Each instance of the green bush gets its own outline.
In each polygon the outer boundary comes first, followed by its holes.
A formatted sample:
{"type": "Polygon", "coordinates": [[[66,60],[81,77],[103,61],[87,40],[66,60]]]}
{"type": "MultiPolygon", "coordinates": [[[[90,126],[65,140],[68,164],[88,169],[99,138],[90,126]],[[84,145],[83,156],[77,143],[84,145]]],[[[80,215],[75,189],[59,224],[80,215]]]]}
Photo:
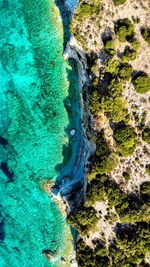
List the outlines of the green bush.
{"type": "MultiPolygon", "coordinates": [[[[112,74],[113,78],[115,76],[117,76],[119,69],[119,62],[118,60],[114,60],[113,58],[111,59],[105,63],[105,72],[108,73],[112,74]]],[[[116,81],[112,78],[110,82],[109,83],[110,86],[112,83],[116,83],[116,81]]]]}
{"type": "Polygon", "coordinates": [[[75,213],[73,213],[69,214],[68,219],[67,217],[67,222],[72,225],[75,229],[77,229],[80,234],[84,236],[88,234],[89,231],[94,231],[95,228],[98,221],[98,217],[97,217],[95,209],[92,207],[87,207],[83,206],[75,213]]]}
{"type": "Polygon", "coordinates": [[[146,172],[150,175],[150,164],[148,165],[146,165],[145,168],[146,172]]]}
{"type": "Polygon", "coordinates": [[[131,79],[131,75],[133,70],[131,65],[127,63],[122,63],[119,68],[119,77],[124,80],[127,81],[129,81],[131,79]]]}
{"type": "Polygon", "coordinates": [[[124,19],[120,19],[115,22],[115,26],[114,29],[116,34],[118,35],[119,39],[120,42],[124,42],[128,40],[128,38],[132,38],[134,35],[134,26],[130,20],[126,18],[124,19]]]}
{"type": "Polygon", "coordinates": [[[113,0],[114,4],[116,5],[120,5],[125,3],[127,1],[125,0],[113,0]]]}
{"type": "Polygon", "coordinates": [[[150,28],[142,28],[141,31],[141,33],[146,42],[150,45],[150,28]]]}
{"type": "Polygon", "coordinates": [[[91,113],[95,116],[99,114],[97,113],[99,113],[101,108],[100,99],[100,93],[97,91],[95,91],[91,93],[90,98],[90,109],[91,113]]]}
{"type": "Polygon", "coordinates": [[[97,133],[97,134],[93,139],[93,141],[96,145],[96,151],[95,153],[91,158],[89,166],[89,173],[87,174],[87,178],[90,182],[91,181],[95,178],[97,174],[102,174],[111,172],[116,166],[118,162],[117,163],[117,158],[113,155],[111,155],[111,151],[106,141],[103,130],[102,132],[97,133]]]}
{"type": "Polygon", "coordinates": [[[118,153],[122,156],[127,156],[132,155],[135,149],[136,145],[136,136],[135,132],[133,128],[129,126],[125,126],[125,124],[123,127],[119,128],[114,131],[114,137],[117,145],[117,149],[118,153]]]}
{"type": "Polygon", "coordinates": [[[146,92],[150,91],[150,78],[147,73],[143,72],[139,72],[132,80],[132,82],[134,86],[136,91],[141,94],[148,93],[146,92]]]}
{"type": "Polygon", "coordinates": [[[150,181],[145,181],[147,182],[142,183],[140,187],[140,193],[144,195],[149,195],[150,197],[150,181]]]}
{"type": "Polygon", "coordinates": [[[78,5],[77,8],[76,12],[75,13],[75,18],[76,20],[81,21],[85,18],[83,17],[89,17],[94,14],[98,14],[100,10],[101,6],[101,4],[99,0],[95,0],[91,2],[92,1],[86,0],[81,0],[78,5]]]}
{"type": "Polygon", "coordinates": [[[93,140],[96,144],[96,149],[94,162],[95,166],[99,165],[99,162],[106,159],[110,156],[111,152],[107,143],[104,135],[104,131],[100,131],[102,132],[97,133],[93,139],[93,140]]]}
{"type": "Polygon", "coordinates": [[[87,245],[83,239],[81,239],[77,242],[76,253],[76,257],[78,264],[79,267],[97,267],[95,266],[102,267],[106,267],[110,266],[109,263],[110,261],[108,256],[107,255],[107,251],[106,246],[104,242],[100,240],[95,240],[95,244],[94,248],[92,248],[88,246],[87,245]]]}
{"type": "MultiPolygon", "coordinates": [[[[107,96],[102,98],[101,105],[102,109],[106,112],[107,116],[109,117],[112,122],[116,122],[125,121],[125,123],[128,119],[128,112],[126,106],[126,102],[122,96],[113,97],[109,97],[107,96]]],[[[115,88],[114,89],[115,91],[115,88]]]]}
{"type": "Polygon", "coordinates": [[[86,197],[86,201],[85,205],[87,206],[91,206],[95,204],[97,202],[104,200],[105,194],[104,188],[103,185],[103,179],[105,179],[101,176],[98,180],[98,178],[92,181],[91,182],[88,186],[86,197]]]}
{"type": "Polygon", "coordinates": [[[109,249],[111,258],[112,258],[112,266],[120,267],[135,267],[139,266],[140,263],[144,261],[145,257],[145,254],[149,252],[150,242],[150,224],[148,223],[138,223],[135,225],[128,225],[125,227],[121,225],[117,224],[117,232],[116,236],[115,241],[110,247],[109,249]]]}
{"type": "Polygon", "coordinates": [[[131,178],[129,173],[127,172],[123,172],[123,176],[126,181],[128,182],[130,179],[131,178]]]}
{"type": "Polygon", "coordinates": [[[126,197],[126,195],[118,186],[115,182],[112,182],[108,180],[107,179],[104,185],[106,194],[106,195],[108,198],[108,203],[110,208],[115,207],[121,203],[123,202],[126,197]]]}
{"type": "Polygon", "coordinates": [[[137,53],[138,49],[139,51],[140,45],[139,41],[135,38],[130,38],[132,39],[128,40],[130,42],[132,49],[136,51],[137,53]]]}
{"type": "Polygon", "coordinates": [[[145,128],[142,133],[142,138],[146,143],[150,144],[150,128],[149,127],[145,127],[145,128]]]}
{"type": "Polygon", "coordinates": [[[131,48],[128,46],[126,46],[123,52],[121,57],[122,61],[123,62],[127,62],[135,60],[137,56],[137,51],[132,48],[131,48]]]}
{"type": "Polygon", "coordinates": [[[114,56],[116,52],[115,49],[115,45],[113,40],[108,40],[104,41],[104,49],[105,53],[111,56],[114,56]]]}
{"type": "Polygon", "coordinates": [[[115,156],[111,155],[111,156],[101,162],[100,163],[97,169],[97,173],[102,174],[109,173],[114,170],[117,165],[118,162],[115,156]]]}

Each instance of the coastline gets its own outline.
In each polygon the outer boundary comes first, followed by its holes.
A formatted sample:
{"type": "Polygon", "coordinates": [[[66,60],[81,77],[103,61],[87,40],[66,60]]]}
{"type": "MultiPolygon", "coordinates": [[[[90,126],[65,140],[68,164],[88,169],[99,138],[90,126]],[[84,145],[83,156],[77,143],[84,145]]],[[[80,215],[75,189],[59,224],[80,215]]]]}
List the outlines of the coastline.
{"type": "MultiPolygon", "coordinates": [[[[68,41],[64,50],[64,58],[66,61],[70,59],[74,59],[77,65],[79,82],[79,106],[81,113],[81,124],[77,127],[81,127],[79,135],[81,135],[78,143],[76,142],[74,143],[73,148],[76,151],[73,162],[69,161],[65,166],[62,166],[61,174],[56,181],[56,183],[52,190],[54,195],[61,196],[63,201],[68,203],[68,212],[75,210],[85,201],[85,193],[87,184],[85,176],[86,170],[86,166],[88,162],[88,159],[92,153],[93,154],[95,150],[95,146],[90,140],[90,136],[91,134],[88,128],[89,124],[89,120],[91,120],[91,114],[89,110],[89,101],[87,91],[88,86],[90,81],[87,72],[87,61],[85,53],[82,49],[77,43],[74,37],[71,35],[68,41]],[[86,100],[83,99],[83,93],[85,96],[86,100]]],[[[62,18],[70,17],[68,20],[70,24],[73,16],[73,10],[68,9],[67,3],[60,3],[58,1],[57,5],[60,10],[61,8],[62,23],[65,23],[62,18]]],[[[78,131],[74,134],[78,135],[78,131]]],[[[67,29],[69,27],[65,25],[67,29]]]]}
{"type": "MultiPolygon", "coordinates": [[[[137,265],[130,252],[128,235],[122,239],[121,233],[127,233],[131,231],[135,231],[135,237],[139,231],[147,231],[149,228],[149,200],[144,198],[150,193],[149,171],[150,167],[148,162],[150,125],[148,120],[149,108],[146,110],[149,99],[149,89],[148,84],[150,80],[148,66],[140,63],[140,65],[145,72],[142,74],[139,70],[139,66],[134,62],[138,62],[141,57],[138,52],[143,53],[143,48],[139,50],[140,44],[148,50],[150,28],[144,24],[146,35],[142,36],[140,16],[144,11],[148,19],[148,10],[140,5],[137,9],[134,1],[126,1],[123,6],[120,1],[116,0],[105,3],[94,2],[88,1],[80,1],[79,9],[75,15],[71,30],[78,42],[83,48],[87,57],[89,65],[88,72],[91,79],[90,94],[90,111],[92,112],[93,118],[91,127],[93,131],[93,139],[96,144],[96,150],[94,154],[90,159],[89,169],[87,175],[87,181],[88,185],[86,195],[86,202],[78,209],[68,216],[68,222],[78,231],[80,238],[76,244],[77,261],[80,266],[86,266],[90,263],[94,266],[121,266],[122,259],[125,265],[128,254],[127,264],[135,262],[135,266],[146,266],[144,265],[137,265]],[[131,4],[131,11],[128,15],[122,11],[122,6],[126,11],[131,4]],[[141,81],[138,86],[134,81],[141,76],[141,81]],[[108,10],[108,20],[105,18],[108,10]],[[138,160],[139,155],[144,158],[138,160]],[[111,13],[111,8],[116,14],[111,13]],[[131,53],[131,55],[127,53],[128,49],[131,53]],[[130,99],[134,93],[134,99],[130,99]],[[124,248],[123,242],[127,242],[124,248]],[[132,228],[135,222],[135,229],[132,228]],[[130,30],[131,37],[128,36],[130,30]],[[143,111],[138,112],[138,108],[143,111]],[[116,4],[117,1],[122,5],[116,4]],[[109,30],[109,22],[111,26],[109,30]],[[138,162],[141,162],[140,167],[138,162]],[[119,254],[121,251],[122,257],[119,254]],[[118,28],[116,31],[116,24],[118,28]],[[136,18],[134,12],[136,12],[136,18]]],[[[84,81],[84,74],[83,70],[85,65],[81,62],[83,58],[82,48],[76,45],[75,39],[71,38],[70,43],[68,43],[65,56],[66,58],[73,57],[77,60],[80,79],[80,84],[83,84],[80,88],[80,94],[83,96],[84,81]]],[[[135,246],[133,250],[138,259],[141,264],[145,263],[145,256],[142,249],[135,246]],[[137,256],[140,249],[141,259],[137,256]]],[[[82,118],[85,123],[83,99],[81,96],[82,118]]],[[[83,139],[87,140],[86,132],[84,133],[87,129],[82,127],[83,139]]],[[[81,149],[84,155],[84,144],[81,149]]],[[[148,243],[148,238],[142,242],[148,243]]],[[[141,19],[145,21],[143,14],[141,19]]]]}

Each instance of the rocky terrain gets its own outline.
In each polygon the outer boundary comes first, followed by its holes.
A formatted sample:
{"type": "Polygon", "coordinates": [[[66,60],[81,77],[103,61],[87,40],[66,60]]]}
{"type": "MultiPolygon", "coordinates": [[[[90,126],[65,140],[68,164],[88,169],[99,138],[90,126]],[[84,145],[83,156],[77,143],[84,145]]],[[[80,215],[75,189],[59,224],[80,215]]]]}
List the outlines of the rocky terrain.
{"type": "Polygon", "coordinates": [[[150,266],[148,249],[138,253],[142,255],[140,261],[137,255],[137,247],[133,249],[133,254],[131,257],[129,241],[124,249],[120,242],[120,232],[126,222],[127,226],[124,231],[132,231],[134,222],[138,232],[142,224],[147,223],[145,227],[149,229],[149,220],[150,170],[150,77],[150,44],[148,38],[143,37],[142,29],[150,29],[150,1],[138,1],[134,0],[120,1],[123,4],[118,4],[119,0],[96,1],[84,0],[80,0],[71,24],[71,32],[76,40],[72,47],[80,46],[86,54],[88,63],[88,73],[91,84],[88,89],[88,93],[90,96],[90,107],[93,118],[92,128],[93,134],[93,139],[96,145],[96,152],[94,156],[90,158],[87,174],[88,183],[87,194],[87,200],[79,212],[73,216],[70,216],[69,221],[79,231],[81,239],[77,245],[77,259],[80,266],[96,266],[98,248],[101,244],[105,252],[101,254],[101,266],[150,266]],[[143,80],[139,87],[135,81],[143,72],[147,80],[143,80]],[[114,246],[118,246],[115,251],[121,251],[123,256],[118,256],[118,252],[115,254],[114,246]],[[128,137],[122,135],[121,131],[125,133],[125,129],[128,129],[128,137]],[[83,259],[83,252],[89,256],[83,259]],[[137,261],[132,259],[133,255],[137,256],[137,261]],[[100,182],[100,192],[95,188],[99,186],[100,182]],[[92,215],[95,210],[96,217],[92,215]],[[85,223],[86,219],[91,222],[85,223]],[[105,149],[107,150],[105,160],[105,149]],[[114,103],[113,108],[109,107],[114,103]],[[105,147],[101,147],[105,142],[105,147]],[[135,201],[135,206],[131,205],[135,201]],[[126,254],[129,255],[127,261],[126,254]],[[99,143],[102,137],[102,143],[99,143]]]}

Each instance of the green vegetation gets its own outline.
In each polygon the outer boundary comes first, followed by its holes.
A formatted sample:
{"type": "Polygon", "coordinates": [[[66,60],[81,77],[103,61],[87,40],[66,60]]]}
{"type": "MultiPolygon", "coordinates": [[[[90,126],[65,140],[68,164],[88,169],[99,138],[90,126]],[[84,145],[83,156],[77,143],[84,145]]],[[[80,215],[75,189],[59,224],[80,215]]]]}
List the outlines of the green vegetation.
{"type": "Polygon", "coordinates": [[[123,176],[126,181],[128,182],[130,179],[130,174],[127,172],[123,172],[123,176]]]}
{"type": "MultiPolygon", "coordinates": [[[[93,78],[91,87],[90,100],[90,111],[97,121],[101,112],[106,115],[114,132],[114,140],[116,141],[117,153],[112,152],[110,147],[107,142],[103,131],[99,129],[95,131],[93,140],[96,145],[96,149],[95,154],[91,156],[89,166],[89,172],[87,175],[88,183],[86,195],[86,201],[79,211],[69,215],[68,221],[79,231],[81,237],[88,237],[91,231],[96,229],[98,218],[102,215],[95,212],[93,206],[98,202],[108,200],[108,212],[105,218],[111,224],[119,219],[120,223],[115,226],[116,236],[113,243],[107,249],[105,242],[101,240],[93,240],[93,248],[88,247],[82,238],[78,241],[76,250],[78,266],[99,267],[149,267],[145,262],[145,253],[149,252],[150,244],[150,182],[144,182],[140,187],[140,192],[138,195],[125,193],[118,184],[106,176],[117,166],[118,156],[131,156],[135,149],[137,142],[136,130],[129,125],[129,116],[127,108],[127,103],[122,95],[126,82],[131,80],[137,92],[143,94],[150,90],[150,77],[145,73],[140,72],[132,78],[133,70],[129,62],[136,59],[140,44],[135,37],[133,21],[137,24],[140,18],[135,18],[131,21],[125,18],[115,22],[114,30],[120,42],[126,42],[124,50],[121,56],[121,60],[114,60],[114,55],[116,54],[114,37],[110,36],[103,39],[105,60],[103,67],[99,69],[95,55],[89,57],[94,61],[90,62],[90,69],[93,78]]],[[[80,30],[79,23],[81,24],[85,18],[90,17],[94,19],[93,13],[98,15],[100,8],[99,1],[93,2],[89,0],[82,0],[75,15],[75,26],[73,32],[80,42],[80,30]]],[[[135,111],[137,122],[139,129],[143,130],[142,137],[145,142],[150,143],[150,131],[148,127],[145,127],[145,114],[141,120],[135,111]]],[[[130,171],[128,167],[122,174],[127,184],[130,179],[130,171]]],[[[141,31],[143,37],[150,45],[150,31],[141,31]]],[[[115,5],[125,4],[125,0],[113,0],[115,5]]],[[[145,170],[150,176],[150,165],[146,165],[145,170]]],[[[86,44],[86,39],[80,43],[86,44]]]]}
{"type": "MultiPolygon", "coordinates": [[[[79,231],[81,237],[88,237],[93,229],[96,230],[97,222],[101,215],[100,211],[96,212],[93,207],[97,202],[108,201],[107,213],[105,218],[111,224],[116,221],[121,221],[115,228],[116,236],[113,243],[111,243],[107,249],[105,242],[101,240],[92,240],[93,244],[92,248],[86,245],[85,241],[81,238],[77,244],[77,256],[78,266],[99,267],[148,267],[145,261],[145,255],[150,247],[150,186],[150,182],[144,182],[140,187],[140,192],[137,194],[133,193],[131,194],[125,193],[117,183],[111,179],[109,174],[117,165],[119,156],[124,157],[132,155],[135,149],[137,142],[137,135],[135,129],[130,126],[130,118],[127,107],[127,103],[123,96],[123,91],[127,82],[131,80],[137,92],[142,94],[148,92],[150,87],[150,78],[146,73],[140,72],[133,77],[134,73],[131,65],[129,62],[136,59],[140,44],[135,37],[133,21],[138,24],[140,18],[132,18],[133,22],[126,18],[115,22],[114,30],[120,42],[125,42],[125,47],[120,59],[116,60],[117,52],[115,49],[116,42],[113,36],[106,36],[104,33],[103,42],[103,55],[105,56],[102,69],[97,63],[97,56],[91,53],[88,58],[89,67],[92,79],[90,91],[90,110],[97,123],[93,135],[93,141],[96,145],[96,149],[95,154],[91,156],[88,168],[89,170],[87,177],[88,182],[86,196],[86,201],[79,211],[69,215],[68,221],[79,231]],[[100,114],[106,115],[111,127],[116,145],[114,151],[110,146],[105,136],[104,131],[98,128],[100,114]]],[[[98,14],[97,9],[93,8],[93,13],[91,6],[94,4],[89,0],[82,0],[80,10],[75,16],[81,23],[85,18],[90,16],[94,19],[93,14],[98,14]]],[[[148,127],[145,127],[145,116],[144,112],[142,118],[135,112],[134,116],[137,121],[138,127],[142,133],[142,137],[144,141],[150,143],[150,131],[148,127]]],[[[130,179],[130,168],[126,168],[122,174],[127,184],[130,179]]],[[[113,0],[115,5],[124,4],[126,0],[113,0]]],[[[150,175],[150,165],[146,165],[145,170],[150,175]]],[[[149,32],[146,38],[149,39],[149,32]]]]}
{"type": "Polygon", "coordinates": [[[70,28],[71,33],[75,36],[77,40],[82,46],[85,50],[87,49],[86,42],[86,38],[82,35],[81,37],[81,26],[86,18],[90,18],[94,16],[98,16],[101,8],[101,2],[98,0],[90,1],[92,0],[80,0],[78,4],[77,8],[75,11],[74,17],[71,23],[70,28]]]}
{"type": "Polygon", "coordinates": [[[136,266],[145,267],[149,267],[149,264],[145,263],[145,254],[149,252],[150,242],[150,223],[138,223],[135,225],[130,224],[125,227],[120,224],[117,224],[117,230],[116,237],[114,241],[110,246],[108,251],[106,248],[105,242],[101,240],[94,240],[94,248],[92,249],[86,245],[82,238],[77,242],[77,259],[79,266],[83,266],[94,267],[96,266],[101,267],[138,267],[136,266]]]}
{"type": "Polygon", "coordinates": [[[115,243],[111,245],[109,249],[111,258],[112,260],[112,266],[120,267],[120,266],[124,267],[137,266],[145,260],[145,254],[149,251],[150,243],[150,224],[148,223],[138,223],[135,225],[129,225],[125,227],[121,225],[118,224],[117,234],[115,239],[115,243]]]}
{"type": "Polygon", "coordinates": [[[150,45],[150,28],[142,28],[141,31],[141,33],[146,42],[150,45]]]}
{"type": "Polygon", "coordinates": [[[131,78],[132,72],[133,70],[131,65],[127,63],[122,63],[121,65],[120,63],[119,72],[119,77],[124,80],[127,81],[129,81],[131,78]]]}
{"type": "Polygon", "coordinates": [[[127,107],[126,102],[122,96],[115,96],[117,97],[111,96],[107,96],[102,98],[101,105],[102,108],[110,119],[111,121],[116,122],[123,121],[127,121],[128,117],[127,107]]]}
{"type": "Polygon", "coordinates": [[[87,235],[89,232],[90,231],[94,231],[98,220],[95,209],[92,207],[88,207],[82,206],[75,214],[71,214],[69,215],[67,220],[69,224],[73,225],[74,228],[78,230],[81,234],[83,236],[87,235]]]}
{"type": "Polygon", "coordinates": [[[145,128],[142,133],[142,138],[146,143],[150,144],[150,128],[149,127],[145,127],[145,128]]]}
{"type": "Polygon", "coordinates": [[[100,96],[99,92],[97,91],[95,91],[91,93],[90,98],[90,109],[91,113],[95,116],[98,115],[101,109],[100,96]]]}
{"type": "Polygon", "coordinates": [[[103,186],[104,177],[99,175],[95,175],[95,177],[98,177],[89,183],[91,184],[88,185],[86,197],[86,201],[85,205],[87,206],[91,206],[95,204],[96,202],[100,202],[100,201],[104,200],[105,194],[105,192],[103,186]]]}
{"type": "Polygon", "coordinates": [[[150,164],[148,165],[146,165],[145,169],[148,174],[150,175],[150,164]]]}
{"type": "MultiPolygon", "coordinates": [[[[94,180],[89,185],[87,191],[87,199],[86,206],[83,206],[78,213],[70,216],[69,220],[73,225],[79,231],[81,236],[87,236],[93,227],[95,228],[98,218],[93,215],[97,212],[90,206],[95,204],[95,202],[105,200],[103,199],[108,199],[109,209],[114,207],[120,219],[121,223],[116,226],[116,237],[113,243],[112,243],[107,250],[105,244],[102,240],[93,240],[93,249],[87,246],[81,238],[77,244],[77,259],[79,266],[100,266],[104,267],[123,266],[139,266],[146,266],[144,262],[145,255],[148,251],[150,246],[150,223],[149,225],[150,217],[150,182],[144,182],[140,187],[140,198],[134,194],[128,195],[123,192],[115,182],[102,175],[96,175],[94,180]]],[[[106,218],[111,223],[117,220],[117,215],[109,210],[106,218]]]]}
{"type": "Polygon", "coordinates": [[[94,267],[98,266],[99,267],[109,266],[109,259],[107,255],[107,251],[104,242],[100,240],[95,240],[95,245],[96,245],[95,249],[92,249],[86,245],[82,238],[80,239],[77,244],[77,249],[76,249],[78,265],[80,267],[94,267]]]}
{"type": "Polygon", "coordinates": [[[127,123],[128,121],[128,115],[127,104],[125,100],[121,95],[123,91],[123,84],[130,80],[131,79],[132,67],[130,64],[126,63],[121,63],[117,60],[111,59],[105,64],[105,69],[102,78],[101,82],[97,79],[98,83],[93,82],[94,91],[91,93],[90,98],[90,107],[91,113],[95,116],[99,115],[102,110],[112,122],[118,122],[123,121],[127,123]]]}
{"type": "MultiPolygon", "coordinates": [[[[73,25],[75,21],[76,22],[80,22],[84,20],[86,18],[91,16],[95,14],[96,15],[98,15],[99,12],[101,7],[101,4],[99,0],[89,1],[91,0],[80,0],[78,4],[77,9],[75,11],[73,25]]],[[[73,26],[72,24],[71,27],[73,26]]]]}
{"type": "Polygon", "coordinates": [[[116,166],[117,164],[117,158],[111,155],[111,151],[105,139],[103,130],[100,132],[96,134],[93,140],[96,144],[96,151],[95,153],[91,159],[89,167],[90,171],[89,176],[88,174],[88,179],[91,180],[95,178],[96,174],[102,174],[111,172],[116,166]]]}
{"type": "Polygon", "coordinates": [[[116,5],[120,5],[125,3],[127,1],[125,0],[113,0],[114,4],[116,5]]]}
{"type": "MultiPolygon", "coordinates": [[[[105,197],[107,197],[109,201],[109,208],[115,207],[118,214],[122,223],[127,223],[126,225],[118,224],[116,228],[116,237],[113,243],[110,245],[107,251],[105,244],[102,240],[93,240],[94,249],[92,249],[86,245],[81,238],[77,244],[77,258],[79,266],[96,266],[97,262],[99,262],[98,266],[112,266],[133,266],[137,267],[138,264],[144,264],[145,254],[149,251],[150,243],[150,226],[149,222],[150,218],[150,182],[146,182],[141,185],[141,200],[136,197],[138,196],[128,196],[120,189],[116,183],[111,181],[106,178],[101,178],[100,176],[96,178],[95,183],[96,184],[97,179],[102,181],[101,183],[101,187],[105,192],[105,197]]],[[[106,219],[113,223],[114,219],[116,220],[116,213],[108,212],[106,219]]],[[[92,204],[96,202],[91,202],[92,204]]],[[[96,189],[94,185],[95,191],[96,189]]]]}
{"type": "Polygon", "coordinates": [[[129,126],[123,125],[122,127],[115,129],[114,134],[114,138],[117,144],[117,149],[118,153],[122,156],[127,156],[132,155],[133,151],[134,152],[136,145],[136,135],[134,129],[129,126]]]}
{"type": "Polygon", "coordinates": [[[144,94],[148,92],[149,90],[150,92],[150,78],[147,73],[143,72],[138,72],[135,76],[134,78],[133,76],[132,82],[134,86],[136,91],[138,92],[136,93],[144,94]]]}
{"type": "MultiPolygon", "coordinates": [[[[142,183],[140,187],[140,191],[142,195],[148,195],[150,198],[150,181],[149,181],[142,183]]],[[[150,164],[149,167],[150,169],[150,164]]]]}
{"type": "Polygon", "coordinates": [[[133,49],[128,46],[126,46],[123,52],[122,57],[122,62],[128,62],[136,59],[137,55],[137,51],[133,49]]]}
{"type": "Polygon", "coordinates": [[[113,41],[110,37],[109,39],[103,40],[104,45],[104,49],[105,53],[111,56],[114,56],[116,52],[115,50],[115,46],[114,39],[113,41]]]}
{"type": "Polygon", "coordinates": [[[128,40],[129,39],[131,39],[134,35],[134,25],[129,19],[125,18],[126,19],[120,19],[115,22],[115,29],[114,27],[115,32],[118,36],[120,42],[124,42],[128,40]]]}
{"type": "Polygon", "coordinates": [[[140,44],[138,40],[134,37],[128,40],[130,43],[132,49],[137,52],[139,50],[140,46],[140,44]]]}
{"type": "Polygon", "coordinates": [[[84,18],[82,17],[88,17],[94,14],[98,15],[97,14],[99,13],[101,5],[99,0],[89,1],[91,0],[81,0],[79,3],[79,4],[75,13],[75,19],[79,20],[82,19],[84,18]]]}
{"type": "Polygon", "coordinates": [[[118,60],[114,60],[113,58],[108,61],[106,61],[105,66],[105,73],[107,74],[111,74],[112,76],[112,77],[110,76],[109,82],[106,83],[110,84],[109,83],[112,79],[113,78],[118,74],[119,68],[119,62],[118,60]]]}

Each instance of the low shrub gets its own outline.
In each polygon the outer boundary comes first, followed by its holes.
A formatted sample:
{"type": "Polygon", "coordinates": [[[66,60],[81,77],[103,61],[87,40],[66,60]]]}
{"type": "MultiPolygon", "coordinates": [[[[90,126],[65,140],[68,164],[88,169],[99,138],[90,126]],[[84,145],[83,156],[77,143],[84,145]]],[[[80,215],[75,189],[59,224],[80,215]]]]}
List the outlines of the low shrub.
{"type": "Polygon", "coordinates": [[[99,92],[97,91],[93,91],[90,96],[90,109],[91,113],[95,116],[99,114],[97,113],[99,113],[101,109],[100,96],[99,92]]]}
{"type": "Polygon", "coordinates": [[[78,5],[75,13],[75,19],[79,21],[81,21],[85,18],[83,17],[88,17],[94,14],[98,14],[100,10],[101,6],[101,4],[99,0],[95,0],[91,2],[92,1],[86,0],[81,0],[78,5]]]}
{"type": "Polygon", "coordinates": [[[150,175],[150,164],[148,165],[146,165],[145,168],[146,172],[150,175]]]}
{"type": "MultiPolygon", "coordinates": [[[[119,69],[119,62],[118,60],[110,59],[110,60],[106,62],[105,67],[105,71],[106,73],[110,73],[112,76],[113,77],[117,76],[119,69]]],[[[109,84],[111,85],[113,82],[114,81],[113,78],[112,78],[109,84]]]]}
{"type": "Polygon", "coordinates": [[[115,22],[115,26],[114,28],[115,32],[118,36],[120,42],[124,42],[127,41],[128,38],[132,38],[134,35],[134,25],[129,19],[125,18],[126,19],[120,19],[115,22]]]}
{"type": "Polygon", "coordinates": [[[127,1],[125,0],[113,0],[114,4],[117,5],[121,5],[125,3],[127,1]]]}
{"type": "Polygon", "coordinates": [[[80,234],[84,236],[88,234],[90,230],[91,231],[94,231],[97,223],[98,221],[98,217],[97,217],[95,209],[92,207],[87,207],[83,206],[75,213],[73,213],[69,214],[68,219],[67,217],[67,222],[72,225],[75,229],[77,229],[80,234]]]}
{"type": "Polygon", "coordinates": [[[116,52],[115,49],[115,45],[113,40],[108,40],[104,41],[104,49],[105,53],[111,56],[114,56],[116,52]]]}
{"type": "MultiPolygon", "coordinates": [[[[101,105],[102,108],[105,112],[112,122],[118,122],[123,121],[127,122],[128,120],[128,113],[127,106],[126,102],[122,96],[115,96],[117,97],[110,96],[112,97],[107,96],[102,98],[101,105]]],[[[116,89],[114,88],[113,88],[114,90],[116,89]]]]}
{"type": "Polygon", "coordinates": [[[142,36],[149,45],[150,45],[150,28],[142,28],[141,31],[142,36]]]}
{"type": "Polygon", "coordinates": [[[139,50],[140,46],[140,44],[138,40],[135,38],[135,37],[127,40],[130,42],[131,46],[131,48],[137,52],[139,50]]]}
{"type": "Polygon", "coordinates": [[[131,65],[127,63],[122,63],[119,68],[119,77],[125,81],[129,81],[131,79],[131,75],[133,70],[131,65]]]}
{"type": "Polygon", "coordinates": [[[87,245],[83,239],[81,239],[77,242],[76,253],[76,257],[78,264],[79,267],[96,267],[96,266],[100,267],[104,267],[109,266],[110,260],[108,256],[107,255],[107,251],[105,243],[101,240],[95,240],[95,245],[93,249],[87,245]]]}
{"type": "Polygon", "coordinates": [[[117,146],[117,150],[120,155],[123,156],[127,156],[132,155],[135,149],[136,145],[136,135],[134,130],[135,129],[129,126],[125,126],[125,124],[123,127],[119,128],[114,131],[114,138],[116,142],[117,146]]]}
{"type": "Polygon", "coordinates": [[[86,201],[85,205],[87,206],[91,206],[95,204],[97,202],[104,200],[105,194],[104,188],[103,185],[103,181],[104,179],[101,175],[101,177],[94,179],[96,180],[91,181],[89,185],[88,185],[86,197],[86,201]]]}
{"type": "Polygon", "coordinates": [[[95,154],[91,157],[89,167],[89,172],[87,176],[87,178],[90,182],[91,181],[96,178],[97,173],[98,174],[102,174],[109,173],[116,167],[118,162],[116,156],[112,155],[111,156],[111,151],[106,141],[103,130],[102,132],[101,130],[93,139],[93,141],[96,145],[96,150],[95,154]]]}
{"type": "Polygon", "coordinates": [[[130,179],[131,178],[129,173],[127,172],[123,172],[123,174],[122,174],[125,180],[128,182],[130,179]]]}
{"type": "Polygon", "coordinates": [[[138,92],[136,93],[144,94],[148,92],[149,90],[150,92],[150,78],[147,73],[143,72],[140,72],[136,74],[134,78],[133,76],[132,82],[134,86],[136,91],[138,92]]]}
{"type": "Polygon", "coordinates": [[[135,60],[137,56],[137,51],[132,48],[128,46],[126,46],[123,52],[121,57],[122,61],[123,62],[127,62],[135,60]]]}
{"type": "Polygon", "coordinates": [[[143,195],[149,195],[150,197],[150,181],[145,181],[147,182],[142,183],[140,187],[140,193],[143,195]]]}
{"type": "Polygon", "coordinates": [[[149,127],[145,127],[145,128],[142,133],[142,138],[146,143],[150,144],[150,128],[149,127]]]}

